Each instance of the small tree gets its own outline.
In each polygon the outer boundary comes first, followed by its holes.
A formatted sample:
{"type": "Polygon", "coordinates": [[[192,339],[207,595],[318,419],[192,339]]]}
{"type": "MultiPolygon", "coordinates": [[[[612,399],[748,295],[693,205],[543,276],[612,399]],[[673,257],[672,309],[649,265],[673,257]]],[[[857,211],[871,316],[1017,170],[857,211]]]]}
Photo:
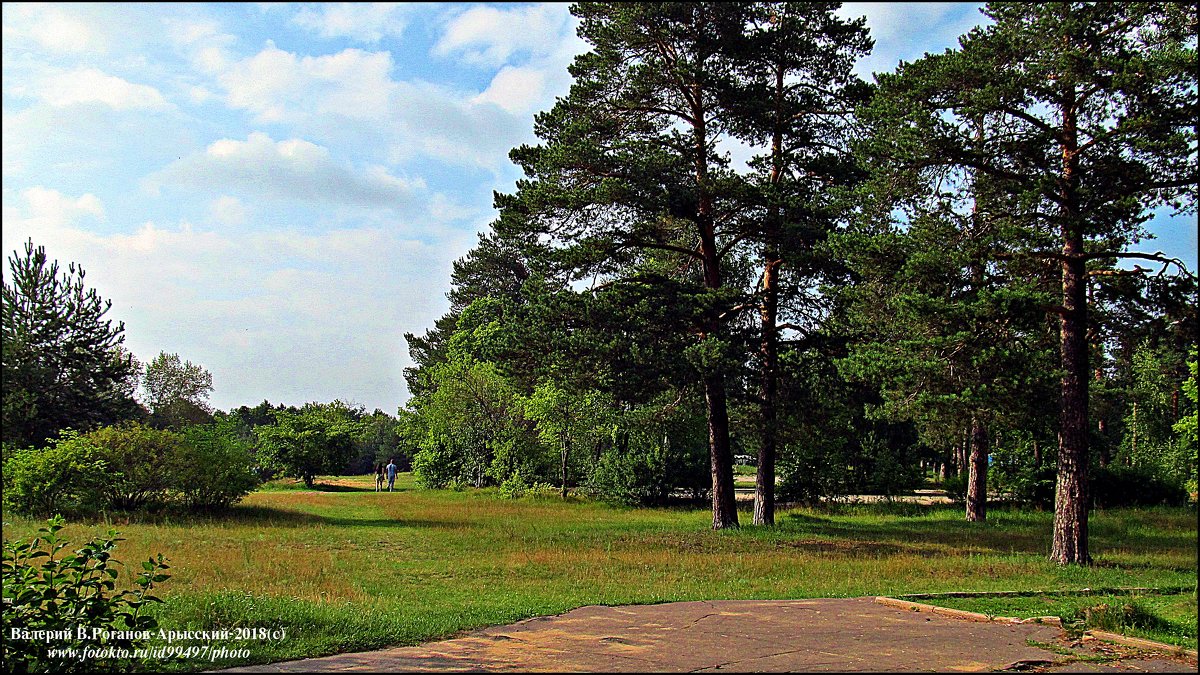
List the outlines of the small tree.
{"type": "Polygon", "coordinates": [[[525,415],[537,423],[539,435],[543,443],[551,447],[557,446],[560,451],[561,496],[565,499],[567,495],[568,473],[570,452],[573,445],[578,446],[583,438],[595,432],[604,415],[605,407],[600,403],[598,392],[590,392],[574,395],[550,381],[539,384],[530,396],[522,401],[525,415]]]}
{"type": "Polygon", "coordinates": [[[273,464],[288,474],[302,479],[307,487],[313,487],[316,475],[340,470],[349,460],[354,448],[355,439],[361,434],[360,423],[353,418],[345,404],[337,401],[329,404],[308,403],[298,412],[279,410],[274,412],[276,424],[268,426],[260,426],[255,429],[260,444],[259,449],[268,463],[273,464]]]}

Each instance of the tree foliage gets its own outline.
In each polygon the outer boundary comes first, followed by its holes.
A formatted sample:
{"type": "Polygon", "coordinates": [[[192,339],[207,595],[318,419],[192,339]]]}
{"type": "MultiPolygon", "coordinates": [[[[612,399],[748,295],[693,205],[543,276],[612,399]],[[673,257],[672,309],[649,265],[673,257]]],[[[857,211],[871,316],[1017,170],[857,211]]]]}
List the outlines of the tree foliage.
{"type": "Polygon", "coordinates": [[[26,242],[23,256],[14,251],[9,258],[9,273],[3,282],[3,442],[17,446],[38,445],[69,428],[84,431],[134,416],[138,408],[127,385],[136,368],[130,354],[122,350],[124,324],[105,318],[112,301],[102,299],[95,289],[86,288],[84,269],[71,262],[63,272],[56,261],[50,261],[43,247],[26,242]]]}
{"type": "Polygon", "coordinates": [[[351,408],[339,400],[328,404],[308,403],[296,412],[284,409],[273,411],[275,424],[255,427],[262,462],[303,480],[307,487],[313,487],[317,474],[335,473],[343,468],[353,455],[355,439],[361,434],[361,425],[351,408]]]}
{"type": "Polygon", "coordinates": [[[179,429],[189,424],[204,423],[211,419],[212,410],[208,402],[208,397],[213,388],[211,373],[203,367],[190,361],[183,361],[177,353],[161,353],[146,365],[143,381],[147,406],[155,422],[161,426],[179,429]]]}
{"type": "Polygon", "coordinates": [[[1060,280],[1054,314],[1059,318],[1061,386],[1055,532],[1051,558],[1060,563],[1085,563],[1090,560],[1087,541],[1088,477],[1088,307],[1086,288],[1089,271],[1103,270],[1122,257],[1161,260],[1163,256],[1128,251],[1126,247],[1145,234],[1142,225],[1157,206],[1193,211],[1196,170],[1196,8],[1166,3],[990,3],[984,11],[994,24],[974,29],[960,40],[961,48],[900,65],[895,75],[880,75],[880,93],[863,112],[875,131],[868,146],[875,167],[892,177],[885,183],[908,194],[884,195],[883,208],[908,195],[929,194],[968,171],[985,176],[998,204],[1022,229],[995,243],[988,259],[1022,257],[1054,264],[1060,280]]]}

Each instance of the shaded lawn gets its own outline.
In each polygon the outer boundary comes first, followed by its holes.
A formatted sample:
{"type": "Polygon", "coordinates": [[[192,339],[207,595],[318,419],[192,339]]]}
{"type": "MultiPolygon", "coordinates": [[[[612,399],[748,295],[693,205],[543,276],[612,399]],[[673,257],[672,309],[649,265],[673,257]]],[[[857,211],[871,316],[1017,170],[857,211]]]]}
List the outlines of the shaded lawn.
{"type": "MultiPolygon", "coordinates": [[[[314,491],[281,484],[253,494],[225,516],[162,517],[118,525],[124,537],[115,557],[131,563],[161,551],[171,559],[173,578],[161,587],[166,604],[155,609],[164,627],[194,630],[244,626],[287,628],[285,641],[229,643],[252,650],[250,658],[218,662],[164,662],[163,667],[199,669],[371,649],[443,638],[462,630],[562,612],[588,604],[620,605],[707,599],[756,599],[885,595],[925,592],[1196,585],[1196,509],[1099,510],[1091,517],[1093,568],[1059,567],[1048,563],[1052,513],[990,509],[987,523],[969,524],[956,507],[883,504],[780,511],[778,527],[713,532],[708,508],[624,509],[584,500],[549,498],[502,499],[493,491],[426,491],[416,489],[409,474],[400,476],[395,493],[374,493],[373,476],[322,478],[314,491]]],[[[5,539],[30,535],[38,522],[6,518],[5,539]]],[[[63,532],[75,541],[107,530],[102,524],[68,526],[63,532]]]]}

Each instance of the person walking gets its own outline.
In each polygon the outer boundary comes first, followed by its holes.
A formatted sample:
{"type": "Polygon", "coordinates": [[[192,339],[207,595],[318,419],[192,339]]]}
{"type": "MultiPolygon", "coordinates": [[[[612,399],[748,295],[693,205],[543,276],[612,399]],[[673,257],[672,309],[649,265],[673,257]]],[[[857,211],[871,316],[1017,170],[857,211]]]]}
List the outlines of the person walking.
{"type": "Polygon", "coordinates": [[[393,459],[389,459],[389,463],[386,467],[387,483],[387,488],[388,492],[392,492],[393,490],[395,480],[398,469],[393,459]]]}
{"type": "Polygon", "coordinates": [[[384,465],[380,462],[376,462],[375,467],[375,474],[376,492],[380,492],[383,490],[384,480],[384,465]]]}

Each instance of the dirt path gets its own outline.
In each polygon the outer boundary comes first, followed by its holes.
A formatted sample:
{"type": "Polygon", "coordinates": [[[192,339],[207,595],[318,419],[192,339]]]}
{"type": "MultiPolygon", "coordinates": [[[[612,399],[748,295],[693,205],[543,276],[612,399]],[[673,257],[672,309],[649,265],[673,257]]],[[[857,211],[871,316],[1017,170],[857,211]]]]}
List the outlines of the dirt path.
{"type": "Polygon", "coordinates": [[[541,617],[472,632],[458,638],[415,646],[231,669],[223,672],[468,671],[501,672],[689,672],[693,671],[838,672],[992,671],[1001,669],[1054,672],[1196,672],[1195,661],[1094,645],[1065,643],[1061,629],[1049,625],[982,623],[885,606],[866,598],[777,601],[715,601],[615,607],[587,606],[557,616],[541,617]]]}

